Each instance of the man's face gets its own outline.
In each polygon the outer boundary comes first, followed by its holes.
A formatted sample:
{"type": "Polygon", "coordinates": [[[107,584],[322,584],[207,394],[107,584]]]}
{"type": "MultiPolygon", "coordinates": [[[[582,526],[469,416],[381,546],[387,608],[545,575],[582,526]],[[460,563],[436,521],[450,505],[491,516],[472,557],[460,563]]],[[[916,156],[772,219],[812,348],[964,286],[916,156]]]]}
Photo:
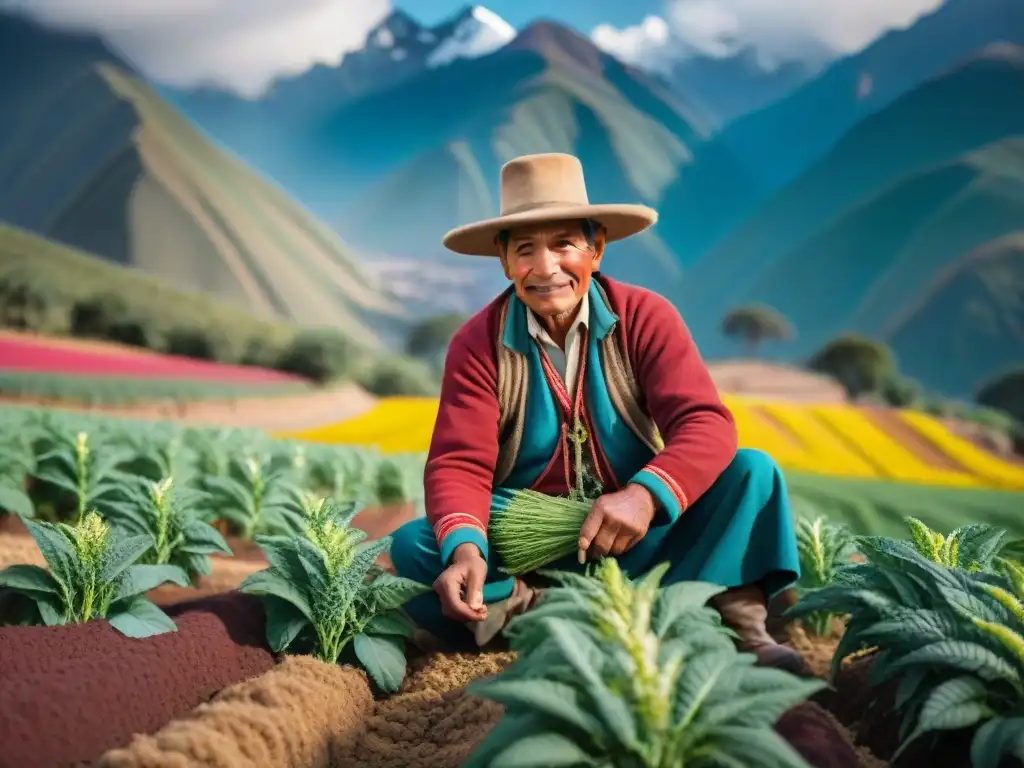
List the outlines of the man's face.
{"type": "Polygon", "coordinates": [[[501,260],[506,275],[514,284],[517,295],[536,314],[543,317],[555,317],[572,312],[589,289],[591,276],[599,267],[605,243],[603,230],[595,234],[593,246],[587,242],[580,223],[576,221],[547,223],[511,230],[507,248],[501,250],[501,260]]]}

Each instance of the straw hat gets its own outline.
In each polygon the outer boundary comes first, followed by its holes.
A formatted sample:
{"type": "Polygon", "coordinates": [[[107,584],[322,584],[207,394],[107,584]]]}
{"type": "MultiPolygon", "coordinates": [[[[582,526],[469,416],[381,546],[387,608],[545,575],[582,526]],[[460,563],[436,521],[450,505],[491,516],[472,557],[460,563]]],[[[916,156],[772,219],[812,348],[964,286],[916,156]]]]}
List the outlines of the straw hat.
{"type": "Polygon", "coordinates": [[[647,206],[635,204],[589,204],[582,165],[578,158],[568,154],[548,153],[521,156],[506,163],[501,169],[500,190],[501,216],[465,225],[452,230],[443,237],[443,244],[454,252],[467,255],[498,256],[495,238],[501,230],[550,221],[591,218],[606,227],[608,242],[620,240],[645,230],[657,221],[658,213],[647,206]]]}

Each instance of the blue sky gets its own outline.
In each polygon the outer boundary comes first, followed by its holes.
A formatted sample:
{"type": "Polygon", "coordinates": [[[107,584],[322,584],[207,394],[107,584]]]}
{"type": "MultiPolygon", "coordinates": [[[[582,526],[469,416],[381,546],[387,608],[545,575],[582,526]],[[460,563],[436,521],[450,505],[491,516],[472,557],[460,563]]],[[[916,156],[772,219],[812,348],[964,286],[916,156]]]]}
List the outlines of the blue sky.
{"type": "MultiPolygon", "coordinates": [[[[637,24],[647,15],[662,13],[665,9],[663,0],[560,0],[553,2],[546,0],[491,0],[481,4],[498,14],[515,27],[521,28],[537,18],[545,17],[566,23],[587,34],[600,23],[609,23],[620,28],[637,24]]],[[[441,2],[437,0],[398,0],[397,5],[424,24],[432,25],[446,18],[465,4],[457,2],[441,2]]]]}

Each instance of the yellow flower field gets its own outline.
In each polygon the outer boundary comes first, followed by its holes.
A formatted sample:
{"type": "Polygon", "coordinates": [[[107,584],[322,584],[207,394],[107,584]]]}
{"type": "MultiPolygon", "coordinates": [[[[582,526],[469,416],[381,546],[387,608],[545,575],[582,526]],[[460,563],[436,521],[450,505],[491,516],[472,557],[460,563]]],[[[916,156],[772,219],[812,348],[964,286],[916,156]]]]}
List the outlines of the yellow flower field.
{"type": "MultiPolygon", "coordinates": [[[[725,399],[736,419],[741,445],[770,452],[784,468],[838,477],[872,478],[936,486],[968,488],[989,488],[1024,491],[1024,466],[1015,465],[987,452],[955,434],[934,417],[920,412],[864,409],[844,404],[813,405],[768,401],[727,395],[725,399]]],[[[427,451],[437,410],[437,399],[396,397],[382,400],[369,412],[344,422],[286,435],[316,442],[376,446],[384,453],[427,451]]]]}

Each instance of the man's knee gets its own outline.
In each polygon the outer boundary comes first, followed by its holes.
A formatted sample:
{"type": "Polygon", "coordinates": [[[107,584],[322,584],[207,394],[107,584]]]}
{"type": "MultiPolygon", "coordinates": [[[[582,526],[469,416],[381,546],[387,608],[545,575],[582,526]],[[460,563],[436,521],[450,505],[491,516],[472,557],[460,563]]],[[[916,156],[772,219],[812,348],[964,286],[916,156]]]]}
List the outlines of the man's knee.
{"type": "Polygon", "coordinates": [[[404,524],[392,533],[390,556],[396,573],[400,576],[431,585],[443,569],[439,551],[431,526],[425,518],[417,518],[404,524]]]}
{"type": "Polygon", "coordinates": [[[753,495],[765,501],[784,492],[784,478],[778,463],[766,452],[751,448],[740,448],[720,479],[729,487],[735,490],[742,490],[744,496],[753,495]]]}

